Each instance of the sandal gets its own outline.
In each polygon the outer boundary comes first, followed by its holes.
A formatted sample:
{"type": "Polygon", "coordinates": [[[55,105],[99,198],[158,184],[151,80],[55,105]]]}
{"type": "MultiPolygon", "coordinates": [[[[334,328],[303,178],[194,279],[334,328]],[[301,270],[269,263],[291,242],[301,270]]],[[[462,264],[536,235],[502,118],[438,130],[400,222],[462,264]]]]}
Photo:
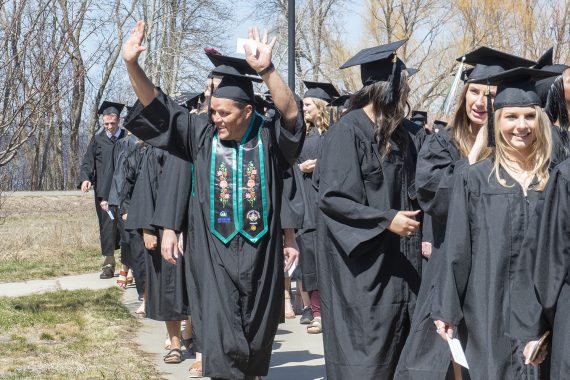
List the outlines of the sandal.
{"type": "Polygon", "coordinates": [[[129,269],[127,273],[126,280],[126,285],[128,285],[133,284],[134,280],[132,269],[129,269]]]}
{"type": "Polygon", "coordinates": [[[322,333],[322,328],[321,317],[315,317],[309,326],[307,326],[307,333],[312,334],[318,334],[322,333]]]}
{"type": "Polygon", "coordinates": [[[127,273],[124,271],[120,271],[119,274],[119,276],[116,282],[117,282],[117,285],[122,288],[125,289],[127,285],[127,273]]]}
{"type": "Polygon", "coordinates": [[[192,378],[199,378],[203,377],[202,362],[200,361],[195,361],[192,365],[189,370],[189,377],[192,378]]]}
{"type": "Polygon", "coordinates": [[[193,355],[194,353],[193,342],[193,338],[189,338],[185,339],[184,338],[180,338],[181,345],[182,344],[185,348],[189,355],[193,355]]]}
{"type": "Polygon", "coordinates": [[[182,351],[179,349],[175,348],[173,349],[172,349],[165,355],[163,359],[165,363],[170,364],[177,364],[181,362],[182,360],[182,351]]]}
{"type": "Polygon", "coordinates": [[[142,302],[138,309],[135,312],[135,314],[140,315],[143,317],[147,316],[146,315],[145,306],[145,302],[142,302]]]}

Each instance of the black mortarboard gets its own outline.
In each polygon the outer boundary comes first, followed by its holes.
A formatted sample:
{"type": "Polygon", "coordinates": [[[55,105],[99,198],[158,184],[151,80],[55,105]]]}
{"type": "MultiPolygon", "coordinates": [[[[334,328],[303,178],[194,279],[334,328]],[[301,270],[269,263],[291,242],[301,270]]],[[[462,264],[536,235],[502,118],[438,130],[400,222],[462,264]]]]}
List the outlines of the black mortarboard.
{"type": "Polygon", "coordinates": [[[211,71],[215,75],[223,76],[219,86],[214,91],[212,97],[231,99],[240,102],[254,104],[254,94],[252,82],[262,82],[262,80],[257,74],[255,70],[251,68],[245,59],[214,54],[207,53],[208,58],[216,67],[211,71]]]}
{"type": "Polygon", "coordinates": [[[475,66],[469,76],[468,82],[478,81],[500,73],[507,70],[519,67],[529,67],[535,64],[536,62],[516,56],[483,46],[476,49],[456,59],[460,62],[462,61],[467,64],[475,66]]]}
{"type": "Polygon", "coordinates": [[[330,104],[334,98],[341,96],[332,83],[319,82],[307,81],[303,81],[303,82],[307,88],[307,90],[304,95],[304,98],[315,98],[320,99],[330,104]]]}
{"type": "Polygon", "coordinates": [[[100,115],[104,115],[115,114],[120,117],[121,112],[125,106],[124,104],[114,102],[106,101],[105,99],[99,108],[98,113],[100,115]]]}
{"type": "Polygon", "coordinates": [[[534,68],[552,72],[558,75],[539,80],[535,84],[537,92],[541,101],[541,107],[545,107],[549,91],[557,76],[562,74],[569,66],[561,64],[553,64],[553,48],[551,47],[541,56],[534,67],[534,68]]]}
{"type": "Polygon", "coordinates": [[[192,107],[196,108],[198,104],[203,94],[203,93],[194,92],[186,91],[181,92],[177,93],[172,96],[173,100],[178,104],[183,106],[189,109],[192,107]]]}
{"type": "Polygon", "coordinates": [[[388,103],[395,101],[395,94],[399,87],[399,82],[401,71],[406,69],[404,62],[397,57],[396,50],[402,46],[408,40],[402,40],[388,44],[364,49],[351,58],[339,68],[342,69],[358,65],[361,67],[361,78],[363,87],[379,81],[387,81],[391,83],[392,90],[385,101],[388,103]]]}
{"type": "Polygon", "coordinates": [[[350,102],[349,103],[350,98],[352,95],[351,93],[347,93],[340,96],[333,100],[330,104],[330,106],[337,107],[342,107],[347,108],[350,102]]]}
{"type": "Polygon", "coordinates": [[[408,72],[408,77],[410,77],[416,74],[420,71],[419,69],[411,68],[406,68],[407,74],[408,72]]]}
{"type": "Polygon", "coordinates": [[[427,122],[427,112],[425,111],[420,111],[412,110],[410,120],[419,126],[424,127],[427,122]]]}
{"type": "Polygon", "coordinates": [[[448,124],[447,122],[439,120],[436,120],[433,122],[434,130],[444,129],[448,124]]]}
{"type": "Polygon", "coordinates": [[[540,105],[540,99],[536,91],[535,81],[557,75],[550,71],[521,67],[513,69],[508,70],[493,76],[486,79],[490,84],[498,86],[494,101],[493,109],[496,110],[507,106],[518,107],[522,107],[540,105]]]}

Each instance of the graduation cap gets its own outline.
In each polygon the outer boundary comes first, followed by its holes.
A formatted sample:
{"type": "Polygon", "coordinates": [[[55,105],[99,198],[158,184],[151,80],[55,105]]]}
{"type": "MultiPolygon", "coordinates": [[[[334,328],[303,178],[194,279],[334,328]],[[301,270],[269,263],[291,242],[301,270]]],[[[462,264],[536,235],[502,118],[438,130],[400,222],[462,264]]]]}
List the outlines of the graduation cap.
{"type": "Polygon", "coordinates": [[[468,82],[479,81],[500,73],[507,70],[519,67],[529,67],[537,63],[536,62],[520,57],[506,53],[484,46],[476,49],[468,53],[461,57],[457,58],[457,62],[463,62],[467,64],[475,66],[469,74],[468,82]]]}
{"type": "Polygon", "coordinates": [[[351,93],[347,93],[342,95],[341,95],[333,100],[330,104],[330,106],[337,107],[341,107],[348,108],[348,107],[350,103],[350,99],[352,95],[351,93]]]}
{"type": "Polygon", "coordinates": [[[420,71],[419,69],[411,68],[406,68],[407,74],[408,72],[408,77],[410,77],[416,74],[420,71]]]}
{"type": "Polygon", "coordinates": [[[114,102],[106,101],[105,99],[101,105],[98,110],[98,115],[105,115],[116,114],[118,117],[121,113],[121,112],[125,106],[124,104],[114,102]]]}
{"type": "Polygon", "coordinates": [[[562,75],[563,72],[570,67],[566,65],[560,64],[553,64],[553,46],[541,56],[534,67],[534,68],[552,72],[557,75],[536,81],[536,90],[540,98],[541,102],[541,107],[545,107],[549,91],[557,76],[562,75]]]}
{"type": "Polygon", "coordinates": [[[380,81],[384,81],[389,82],[392,90],[388,92],[385,102],[390,103],[396,101],[396,94],[399,87],[401,71],[406,69],[404,62],[397,57],[396,50],[402,46],[407,40],[402,40],[388,44],[364,49],[359,52],[342,65],[340,69],[360,65],[361,71],[361,79],[364,86],[380,81]]]}
{"type": "Polygon", "coordinates": [[[254,69],[250,67],[246,60],[240,58],[225,56],[218,54],[206,53],[206,54],[215,67],[212,71],[213,75],[218,75],[223,78],[217,88],[212,93],[213,97],[230,99],[245,103],[254,104],[254,94],[252,82],[263,82],[254,69]]]}
{"type": "Polygon", "coordinates": [[[422,111],[412,110],[411,116],[410,119],[413,123],[419,126],[424,127],[427,122],[427,113],[426,111],[422,111]]]}
{"type": "Polygon", "coordinates": [[[536,89],[535,81],[557,75],[549,71],[524,67],[520,67],[514,69],[508,70],[490,77],[486,78],[486,82],[498,86],[493,105],[488,110],[487,126],[488,130],[488,146],[494,146],[494,111],[506,107],[524,107],[541,105],[541,101],[536,89]]]}
{"type": "Polygon", "coordinates": [[[447,122],[439,120],[435,120],[433,124],[434,130],[438,130],[446,128],[448,124],[447,122]]]}
{"type": "Polygon", "coordinates": [[[181,92],[177,93],[172,96],[173,100],[178,104],[183,106],[189,109],[192,107],[197,107],[199,102],[203,95],[203,93],[194,92],[186,91],[181,92]]]}
{"type": "Polygon", "coordinates": [[[307,88],[307,90],[304,95],[304,98],[315,98],[323,100],[329,104],[336,98],[340,96],[340,94],[334,86],[334,85],[330,83],[320,82],[307,81],[303,81],[303,82],[307,88]]]}

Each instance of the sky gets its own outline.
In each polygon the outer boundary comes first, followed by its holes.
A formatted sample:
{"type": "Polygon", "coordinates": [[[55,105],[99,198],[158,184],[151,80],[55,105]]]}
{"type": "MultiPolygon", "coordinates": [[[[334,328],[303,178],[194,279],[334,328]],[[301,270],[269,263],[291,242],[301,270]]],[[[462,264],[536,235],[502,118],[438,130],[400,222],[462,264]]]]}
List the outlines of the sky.
{"type": "MultiPolygon", "coordinates": [[[[344,39],[347,43],[350,41],[360,41],[361,34],[363,29],[361,23],[361,14],[364,10],[364,0],[348,0],[347,2],[346,11],[342,17],[343,22],[346,27],[344,39]]],[[[228,43],[225,47],[230,55],[238,55],[235,51],[235,47],[237,38],[247,38],[247,32],[249,27],[254,26],[247,18],[252,13],[251,5],[255,2],[252,0],[242,0],[236,8],[236,25],[228,43]]],[[[264,29],[264,25],[259,24],[260,29],[264,29]]]]}

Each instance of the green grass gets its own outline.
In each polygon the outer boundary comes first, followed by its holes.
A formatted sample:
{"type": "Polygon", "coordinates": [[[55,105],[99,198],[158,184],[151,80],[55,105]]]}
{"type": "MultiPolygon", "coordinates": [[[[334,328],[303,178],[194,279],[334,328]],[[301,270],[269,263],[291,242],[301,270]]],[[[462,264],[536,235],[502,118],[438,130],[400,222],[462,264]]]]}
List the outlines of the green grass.
{"type": "Polygon", "coordinates": [[[83,196],[48,196],[26,197],[7,197],[2,210],[7,215],[0,227],[0,282],[6,282],[53,277],[99,271],[101,260],[97,220],[91,193],[83,196]]]}
{"type": "Polygon", "coordinates": [[[25,258],[13,257],[9,259],[0,260],[0,282],[7,282],[54,277],[67,275],[94,272],[100,270],[100,255],[98,250],[80,250],[73,252],[67,252],[63,255],[45,253],[41,255],[25,258]]]}
{"type": "Polygon", "coordinates": [[[117,288],[97,291],[62,291],[16,298],[0,298],[0,378],[5,379],[156,379],[160,378],[149,357],[136,349],[136,344],[131,340],[138,323],[121,303],[122,292],[117,288]]]}

